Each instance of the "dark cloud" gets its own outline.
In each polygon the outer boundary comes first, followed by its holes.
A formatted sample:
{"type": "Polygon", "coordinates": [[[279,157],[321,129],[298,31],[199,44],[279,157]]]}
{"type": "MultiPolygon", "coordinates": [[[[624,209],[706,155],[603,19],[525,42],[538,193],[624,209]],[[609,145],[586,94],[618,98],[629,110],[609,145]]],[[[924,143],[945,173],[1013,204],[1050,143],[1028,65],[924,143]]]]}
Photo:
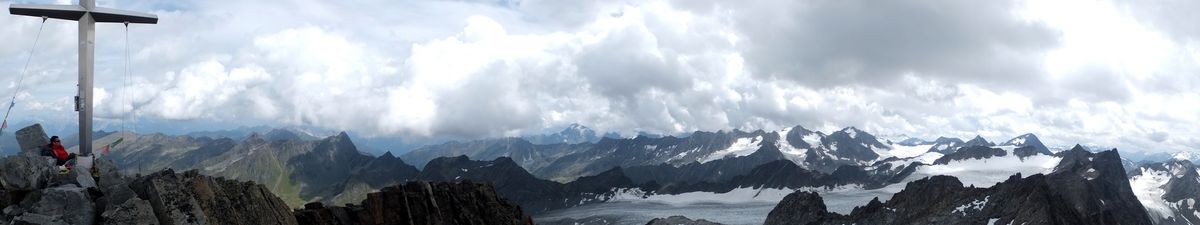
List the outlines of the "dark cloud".
{"type": "Polygon", "coordinates": [[[1033,83],[1041,75],[1038,54],[1056,45],[1056,32],[1042,25],[1019,18],[1015,12],[1020,4],[1003,1],[975,2],[912,1],[900,2],[854,1],[754,1],[728,5],[722,4],[718,7],[734,9],[732,18],[747,40],[746,58],[758,76],[789,78],[805,85],[817,87],[854,83],[874,85],[888,84],[908,73],[956,82],[998,83],[1033,83]]]}

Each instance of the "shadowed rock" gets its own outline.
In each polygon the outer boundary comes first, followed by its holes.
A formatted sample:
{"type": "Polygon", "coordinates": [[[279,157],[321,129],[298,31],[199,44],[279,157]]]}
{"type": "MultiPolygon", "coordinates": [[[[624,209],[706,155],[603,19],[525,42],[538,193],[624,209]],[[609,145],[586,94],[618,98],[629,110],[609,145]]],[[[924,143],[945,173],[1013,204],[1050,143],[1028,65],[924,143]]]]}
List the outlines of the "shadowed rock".
{"type": "Polygon", "coordinates": [[[319,203],[309,203],[304,209],[293,212],[300,224],[340,225],[411,224],[490,224],[503,225],[532,224],[531,219],[523,214],[520,207],[498,197],[491,184],[479,184],[465,181],[458,183],[437,182],[409,182],[403,185],[388,187],[379,192],[372,193],[363,201],[361,206],[351,205],[344,207],[326,207],[319,203]]]}

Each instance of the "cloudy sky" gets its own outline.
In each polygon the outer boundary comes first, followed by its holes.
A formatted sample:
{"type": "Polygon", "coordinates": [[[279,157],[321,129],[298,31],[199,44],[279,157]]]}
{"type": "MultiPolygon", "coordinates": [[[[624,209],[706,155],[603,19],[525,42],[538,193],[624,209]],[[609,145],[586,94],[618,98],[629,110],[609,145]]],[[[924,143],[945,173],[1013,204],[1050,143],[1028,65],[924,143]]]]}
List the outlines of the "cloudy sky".
{"type": "MultiPolygon", "coordinates": [[[[101,1],[100,6],[152,12],[161,17],[158,25],[136,25],[129,27],[131,77],[125,77],[125,38],[122,24],[104,24],[97,27],[97,122],[110,124],[131,118],[232,127],[249,124],[320,127],[379,136],[480,138],[540,133],[576,122],[602,131],[676,133],[698,130],[775,129],[796,124],[826,132],[852,125],[882,135],[985,137],[997,142],[1024,133],[1036,133],[1051,146],[1078,143],[1141,151],[1200,150],[1200,25],[1200,2],[1185,0],[1131,1],[955,1],[779,0],[723,1],[714,0],[638,1],[512,0],[490,1],[302,0],[280,1],[203,0],[101,1]]],[[[71,103],[76,81],[76,24],[70,21],[48,20],[11,121],[74,121],[71,103]]],[[[10,99],[40,23],[38,18],[0,15],[0,98],[10,99]]],[[[67,1],[19,1],[15,3],[71,3],[67,1]]]]}

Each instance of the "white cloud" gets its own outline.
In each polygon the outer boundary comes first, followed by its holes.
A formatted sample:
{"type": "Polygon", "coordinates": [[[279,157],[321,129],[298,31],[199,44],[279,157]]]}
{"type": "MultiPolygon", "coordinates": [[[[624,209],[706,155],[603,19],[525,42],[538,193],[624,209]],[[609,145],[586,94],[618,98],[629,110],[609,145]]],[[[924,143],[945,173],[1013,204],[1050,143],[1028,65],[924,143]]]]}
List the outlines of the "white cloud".
{"type": "MultiPolygon", "coordinates": [[[[134,79],[125,88],[121,25],[98,27],[97,117],[118,120],[129,115],[163,119],[315,126],[370,134],[410,137],[447,136],[470,138],[526,134],[573,122],[627,134],[644,131],[668,133],[724,129],[776,129],[797,124],[828,131],[851,125],[882,134],[906,134],[930,138],[940,135],[1002,139],[1028,132],[1038,133],[1049,144],[1069,145],[1077,142],[1139,150],[1182,150],[1198,144],[1200,116],[1200,77],[1200,51],[1191,27],[1173,25],[1117,2],[1093,1],[1029,1],[953,4],[898,2],[865,7],[853,1],[769,1],[747,2],[705,1],[359,1],[179,1],[103,2],[105,6],[157,12],[161,24],[130,27],[134,79]]],[[[74,23],[50,22],[26,83],[38,85],[19,98],[23,115],[69,114],[74,88],[74,23]]],[[[0,17],[0,35],[16,38],[1,48],[0,71],[15,74],[38,26],[37,18],[0,17]]],[[[3,77],[5,94],[13,90],[15,78],[3,77]]]]}

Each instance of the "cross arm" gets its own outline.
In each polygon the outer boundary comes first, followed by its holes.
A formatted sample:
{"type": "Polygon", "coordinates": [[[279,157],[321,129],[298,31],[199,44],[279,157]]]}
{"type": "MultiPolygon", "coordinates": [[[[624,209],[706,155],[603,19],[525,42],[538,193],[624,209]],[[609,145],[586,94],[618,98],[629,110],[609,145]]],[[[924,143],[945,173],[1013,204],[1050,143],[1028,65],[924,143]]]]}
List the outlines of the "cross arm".
{"type": "Polygon", "coordinates": [[[152,14],[130,11],[99,7],[95,7],[91,12],[92,16],[96,22],[106,22],[119,23],[126,22],[133,23],[156,24],[158,20],[157,16],[152,14]]]}
{"type": "Polygon", "coordinates": [[[77,21],[88,12],[80,5],[48,5],[26,4],[10,4],[10,13],[16,15],[20,15],[51,18],[67,20],[73,20],[77,21]]]}

